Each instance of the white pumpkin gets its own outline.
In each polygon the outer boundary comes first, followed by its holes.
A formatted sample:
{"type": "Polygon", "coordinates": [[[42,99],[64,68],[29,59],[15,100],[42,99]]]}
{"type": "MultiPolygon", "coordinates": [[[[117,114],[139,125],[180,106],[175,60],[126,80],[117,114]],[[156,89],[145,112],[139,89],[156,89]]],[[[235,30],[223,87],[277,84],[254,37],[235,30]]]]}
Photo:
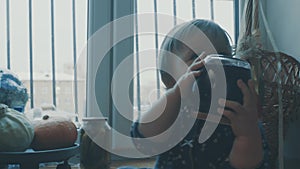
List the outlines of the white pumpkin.
{"type": "Polygon", "coordinates": [[[8,106],[3,104],[0,104],[0,152],[9,152],[24,151],[28,148],[29,148],[32,141],[34,137],[34,129],[32,124],[29,119],[25,117],[25,115],[13,109],[8,108],[8,106]]]}

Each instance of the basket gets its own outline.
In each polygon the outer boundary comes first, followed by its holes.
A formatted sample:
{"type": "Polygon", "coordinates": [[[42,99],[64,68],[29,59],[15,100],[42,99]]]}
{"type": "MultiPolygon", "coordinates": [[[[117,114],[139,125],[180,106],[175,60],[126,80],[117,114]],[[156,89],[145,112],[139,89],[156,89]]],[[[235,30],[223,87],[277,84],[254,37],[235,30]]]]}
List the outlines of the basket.
{"type": "Polygon", "coordinates": [[[271,168],[277,168],[278,154],[278,142],[279,138],[278,131],[279,127],[278,122],[279,106],[278,87],[279,89],[277,78],[280,78],[281,84],[281,94],[283,114],[283,139],[288,128],[290,124],[297,120],[298,120],[300,111],[299,112],[300,106],[300,64],[297,60],[290,56],[284,53],[277,53],[259,49],[255,51],[256,57],[252,57],[247,59],[252,66],[253,75],[256,86],[260,97],[262,109],[262,120],[265,131],[265,135],[270,151],[269,157],[270,161],[271,168]],[[282,66],[280,73],[277,70],[278,61],[282,66]],[[277,54],[279,57],[279,62],[277,59],[277,54]]]}
{"type": "Polygon", "coordinates": [[[290,124],[299,119],[300,113],[300,71],[299,73],[300,64],[296,59],[284,53],[265,50],[263,47],[266,47],[261,43],[267,41],[267,39],[262,39],[260,34],[265,27],[265,33],[269,36],[271,44],[275,51],[278,51],[277,47],[271,34],[262,9],[260,0],[246,0],[245,3],[243,18],[244,24],[244,28],[240,34],[239,41],[237,47],[237,53],[240,57],[249,61],[252,67],[252,75],[255,82],[260,99],[262,108],[262,120],[265,131],[265,136],[271,153],[268,156],[270,163],[272,169],[283,168],[283,142],[290,124]],[[259,18],[260,16],[265,25],[261,28],[259,18]],[[278,116],[282,114],[282,119],[278,116]]]}

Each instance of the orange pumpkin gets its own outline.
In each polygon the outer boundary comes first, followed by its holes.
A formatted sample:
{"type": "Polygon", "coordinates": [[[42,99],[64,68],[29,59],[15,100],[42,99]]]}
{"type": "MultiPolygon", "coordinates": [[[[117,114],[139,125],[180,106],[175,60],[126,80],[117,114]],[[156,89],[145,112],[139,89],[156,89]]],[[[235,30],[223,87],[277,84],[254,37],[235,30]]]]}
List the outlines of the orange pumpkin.
{"type": "Polygon", "coordinates": [[[35,150],[47,150],[60,148],[64,148],[72,146],[75,142],[77,138],[77,129],[74,123],[71,121],[65,118],[57,116],[53,116],[45,115],[39,120],[34,120],[33,125],[34,123],[34,138],[31,147],[35,150]]]}

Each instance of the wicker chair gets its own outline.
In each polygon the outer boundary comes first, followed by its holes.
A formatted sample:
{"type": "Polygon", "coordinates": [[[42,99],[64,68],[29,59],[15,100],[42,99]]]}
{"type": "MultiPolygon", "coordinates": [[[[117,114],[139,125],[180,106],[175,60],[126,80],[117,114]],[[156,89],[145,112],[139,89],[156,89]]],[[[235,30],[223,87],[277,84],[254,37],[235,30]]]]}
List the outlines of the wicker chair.
{"type": "Polygon", "coordinates": [[[245,23],[244,32],[241,31],[237,49],[237,53],[240,57],[249,61],[252,66],[252,71],[253,78],[256,83],[257,89],[262,105],[262,119],[265,130],[266,139],[270,149],[270,153],[269,157],[272,169],[277,169],[279,162],[279,147],[284,145],[279,145],[279,140],[284,142],[285,135],[290,124],[299,119],[300,113],[300,63],[295,59],[293,57],[281,52],[276,52],[264,50],[261,42],[260,35],[261,30],[259,26],[259,0],[248,0],[245,7],[244,19],[245,23]],[[281,112],[282,114],[282,119],[278,119],[281,112]],[[279,121],[282,120],[283,124],[281,127],[279,121]],[[282,67],[278,69],[278,64],[282,67]],[[282,133],[279,132],[281,128],[282,133]]]}
{"type": "Polygon", "coordinates": [[[271,164],[271,168],[277,168],[278,159],[279,123],[278,125],[279,119],[278,115],[279,113],[279,104],[278,87],[279,89],[277,78],[280,78],[281,82],[281,98],[283,117],[283,139],[290,124],[299,119],[300,113],[300,63],[295,59],[287,54],[271,52],[263,50],[257,50],[256,55],[261,57],[254,57],[246,59],[252,64],[253,76],[257,86],[258,91],[262,105],[262,119],[266,135],[266,139],[270,149],[270,154],[269,156],[271,164]],[[282,67],[281,71],[277,73],[277,63],[278,63],[276,55],[279,56],[282,67]]]}

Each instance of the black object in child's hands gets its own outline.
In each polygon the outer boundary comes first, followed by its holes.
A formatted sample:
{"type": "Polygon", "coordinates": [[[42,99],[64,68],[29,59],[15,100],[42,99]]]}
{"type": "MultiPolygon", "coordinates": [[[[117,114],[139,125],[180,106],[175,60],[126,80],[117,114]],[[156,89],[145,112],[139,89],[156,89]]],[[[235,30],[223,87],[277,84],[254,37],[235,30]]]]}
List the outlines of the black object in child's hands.
{"type": "Polygon", "coordinates": [[[226,98],[228,100],[236,101],[243,105],[243,95],[240,89],[237,85],[237,80],[241,79],[247,84],[248,80],[251,79],[251,69],[250,65],[247,61],[222,55],[210,55],[205,58],[205,67],[201,68],[203,72],[196,80],[197,86],[195,83],[192,90],[195,91],[198,84],[198,89],[200,97],[199,112],[208,113],[210,109],[212,103],[218,103],[219,98],[215,98],[216,100],[212,101],[212,90],[216,90],[217,95],[219,94],[218,91],[226,89],[226,98]],[[226,83],[226,87],[225,89],[225,85],[226,83]]]}

